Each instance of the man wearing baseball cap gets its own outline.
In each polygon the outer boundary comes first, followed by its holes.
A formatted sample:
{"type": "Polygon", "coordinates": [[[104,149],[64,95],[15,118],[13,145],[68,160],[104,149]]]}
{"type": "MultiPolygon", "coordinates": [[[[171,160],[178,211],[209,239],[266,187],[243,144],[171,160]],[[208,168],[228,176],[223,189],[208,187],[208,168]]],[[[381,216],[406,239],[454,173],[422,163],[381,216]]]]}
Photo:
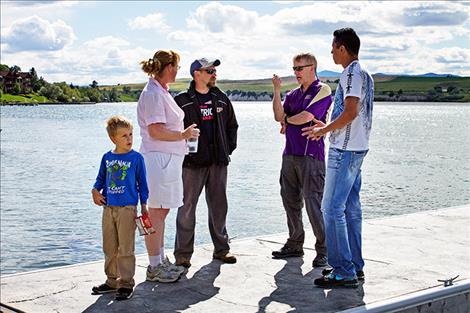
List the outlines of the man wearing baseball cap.
{"type": "Polygon", "coordinates": [[[236,263],[236,257],[230,253],[229,240],[226,228],[226,219],[228,207],[226,194],[227,180],[227,167],[230,161],[230,156],[236,147],[238,125],[232,105],[227,96],[216,86],[216,69],[221,63],[219,59],[211,60],[202,58],[194,61],[190,67],[190,73],[193,79],[190,83],[188,90],[177,95],[175,100],[185,113],[184,121],[185,125],[197,124],[200,131],[198,142],[197,152],[186,154],[183,164],[184,205],[178,209],[177,222],[177,229],[174,254],[176,260],[175,264],[187,267],[191,265],[190,261],[194,248],[194,233],[196,221],[195,213],[198,199],[204,187],[209,217],[209,228],[214,247],[213,258],[220,260],[225,263],[236,263]]]}

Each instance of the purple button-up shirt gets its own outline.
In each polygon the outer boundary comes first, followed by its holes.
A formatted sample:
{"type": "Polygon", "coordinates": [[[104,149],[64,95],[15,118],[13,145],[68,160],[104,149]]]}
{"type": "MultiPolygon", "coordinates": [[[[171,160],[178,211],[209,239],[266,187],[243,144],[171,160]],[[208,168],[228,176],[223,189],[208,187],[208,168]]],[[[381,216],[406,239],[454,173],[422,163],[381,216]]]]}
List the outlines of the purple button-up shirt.
{"type": "MultiPolygon", "coordinates": [[[[333,101],[330,95],[313,104],[307,108],[307,107],[320,89],[320,80],[315,80],[304,93],[300,87],[299,87],[291,91],[286,95],[283,106],[285,113],[289,116],[293,116],[305,110],[313,114],[315,118],[325,122],[328,109],[333,101]]],[[[313,125],[313,121],[302,125],[287,125],[285,136],[286,136],[286,145],[283,154],[285,155],[310,156],[321,160],[325,159],[324,143],[323,136],[319,141],[308,140],[303,136],[301,135],[303,127],[313,125]]]]}

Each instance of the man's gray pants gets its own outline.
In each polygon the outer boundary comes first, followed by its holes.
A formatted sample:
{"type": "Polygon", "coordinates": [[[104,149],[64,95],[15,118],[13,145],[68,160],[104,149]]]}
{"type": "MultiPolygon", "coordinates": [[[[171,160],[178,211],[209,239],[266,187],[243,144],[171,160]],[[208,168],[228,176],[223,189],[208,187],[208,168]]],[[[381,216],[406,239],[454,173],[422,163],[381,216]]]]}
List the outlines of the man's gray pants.
{"type": "Polygon", "coordinates": [[[223,254],[229,251],[229,239],[226,228],[226,219],[228,207],[226,194],[227,180],[227,166],[223,165],[212,165],[207,167],[195,168],[183,167],[184,204],[178,210],[176,228],[176,234],[174,254],[175,258],[185,258],[190,259],[194,250],[194,241],[196,218],[196,209],[199,197],[202,191],[205,186],[205,195],[208,209],[209,221],[209,229],[214,247],[214,254],[223,254]]]}
{"type": "Polygon", "coordinates": [[[302,219],[303,201],[316,239],[315,248],[318,256],[326,256],[327,254],[324,222],[321,210],[321,206],[325,177],[325,162],[309,156],[305,156],[283,155],[280,179],[282,201],[286,212],[289,232],[289,238],[287,241],[287,246],[301,249],[303,247],[305,236],[302,219]]]}

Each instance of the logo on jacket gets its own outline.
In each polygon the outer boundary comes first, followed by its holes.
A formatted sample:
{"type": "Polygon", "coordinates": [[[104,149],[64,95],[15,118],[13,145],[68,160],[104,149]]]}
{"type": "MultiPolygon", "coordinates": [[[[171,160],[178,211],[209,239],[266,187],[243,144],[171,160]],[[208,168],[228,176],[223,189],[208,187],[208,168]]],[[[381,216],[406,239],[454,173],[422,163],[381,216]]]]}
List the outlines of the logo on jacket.
{"type": "Polygon", "coordinates": [[[221,107],[217,107],[217,113],[219,113],[223,111],[223,108],[221,107]]]}

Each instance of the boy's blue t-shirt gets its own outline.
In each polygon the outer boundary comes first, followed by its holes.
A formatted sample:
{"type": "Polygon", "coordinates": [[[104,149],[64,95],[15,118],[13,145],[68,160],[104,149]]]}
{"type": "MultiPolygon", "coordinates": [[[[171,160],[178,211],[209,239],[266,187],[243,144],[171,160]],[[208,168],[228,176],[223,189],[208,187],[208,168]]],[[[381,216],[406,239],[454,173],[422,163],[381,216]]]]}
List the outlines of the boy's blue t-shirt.
{"type": "Polygon", "coordinates": [[[102,193],[106,200],[106,205],[116,206],[137,205],[140,197],[141,204],[146,204],[149,193],[146,178],[146,171],[143,156],[137,152],[132,150],[124,154],[117,154],[110,151],[103,155],[98,175],[95,183],[93,187],[102,193]]]}

